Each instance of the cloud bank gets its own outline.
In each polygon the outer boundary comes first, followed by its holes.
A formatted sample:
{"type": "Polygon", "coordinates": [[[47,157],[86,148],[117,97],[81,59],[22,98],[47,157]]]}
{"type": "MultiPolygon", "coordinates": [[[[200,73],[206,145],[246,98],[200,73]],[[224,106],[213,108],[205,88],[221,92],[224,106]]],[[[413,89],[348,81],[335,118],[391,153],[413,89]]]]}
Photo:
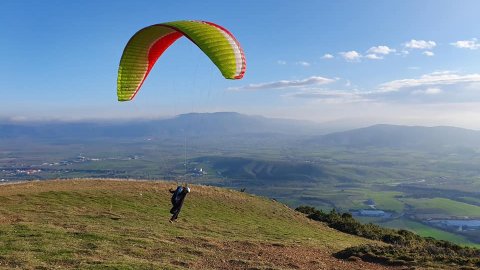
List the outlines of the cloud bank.
{"type": "Polygon", "coordinates": [[[395,80],[381,84],[379,87],[379,90],[384,92],[397,91],[407,88],[429,87],[434,86],[443,86],[454,85],[467,84],[480,83],[480,74],[475,73],[471,74],[460,74],[450,71],[445,71],[441,72],[435,72],[423,75],[418,78],[411,79],[407,79],[395,80]]]}
{"type": "Polygon", "coordinates": [[[275,89],[290,90],[286,93],[282,93],[281,97],[309,99],[331,103],[364,102],[397,103],[402,103],[406,104],[413,103],[460,103],[471,102],[476,100],[480,101],[480,74],[476,73],[468,74],[463,74],[451,71],[440,71],[422,75],[418,77],[388,81],[380,84],[370,90],[358,90],[358,86],[352,86],[349,80],[346,80],[337,78],[333,79],[320,76],[314,76],[299,80],[283,80],[264,83],[254,84],[233,88],[229,88],[230,91],[275,89]]]}
{"type": "Polygon", "coordinates": [[[322,85],[331,83],[336,80],[319,76],[313,76],[308,78],[299,80],[283,80],[271,82],[254,84],[250,84],[245,86],[235,87],[231,87],[226,90],[232,91],[253,90],[281,89],[285,89],[303,87],[315,85],[322,85]]]}

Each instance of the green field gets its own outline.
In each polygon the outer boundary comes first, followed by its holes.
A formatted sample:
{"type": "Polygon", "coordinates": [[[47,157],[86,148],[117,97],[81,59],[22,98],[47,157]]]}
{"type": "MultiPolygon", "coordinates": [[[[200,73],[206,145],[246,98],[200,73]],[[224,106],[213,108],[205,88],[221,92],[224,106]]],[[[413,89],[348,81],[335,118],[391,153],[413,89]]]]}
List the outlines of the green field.
{"type": "Polygon", "coordinates": [[[409,198],[403,201],[414,208],[416,213],[437,214],[442,214],[444,215],[462,217],[460,216],[476,217],[476,218],[480,217],[480,206],[477,206],[444,198],[427,198],[413,199],[409,198]]]}
{"type": "Polygon", "coordinates": [[[428,226],[421,223],[406,219],[405,217],[401,219],[396,219],[388,222],[384,222],[380,223],[382,227],[383,226],[391,228],[400,229],[406,229],[414,232],[421,236],[427,237],[431,237],[440,240],[444,240],[452,242],[460,245],[469,246],[473,247],[480,248],[480,244],[473,244],[465,237],[428,226]]]}
{"type": "Polygon", "coordinates": [[[458,199],[462,200],[467,203],[478,205],[480,205],[480,198],[466,197],[459,197],[458,199]]]}

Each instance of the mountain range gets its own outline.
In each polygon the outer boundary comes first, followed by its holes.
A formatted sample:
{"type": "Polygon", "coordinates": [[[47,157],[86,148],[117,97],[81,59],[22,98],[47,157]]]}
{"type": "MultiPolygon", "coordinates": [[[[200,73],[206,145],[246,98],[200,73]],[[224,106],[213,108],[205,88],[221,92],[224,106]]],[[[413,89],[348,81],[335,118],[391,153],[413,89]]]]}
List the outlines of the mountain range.
{"type": "Polygon", "coordinates": [[[480,131],[471,130],[462,128],[446,126],[429,127],[419,126],[405,126],[380,124],[363,128],[355,129],[342,132],[337,132],[324,135],[315,136],[306,141],[308,144],[327,146],[369,147],[405,148],[414,149],[420,149],[442,147],[463,147],[480,148],[480,131]]]}
{"type": "Polygon", "coordinates": [[[409,148],[466,147],[475,149],[480,148],[480,131],[446,126],[431,127],[417,126],[407,126],[380,124],[351,130],[328,133],[329,128],[319,123],[295,120],[268,118],[260,116],[253,116],[230,112],[218,112],[216,113],[192,113],[179,115],[168,119],[126,121],[122,122],[118,121],[64,122],[46,122],[24,123],[4,122],[0,124],[0,139],[5,140],[13,139],[42,140],[73,140],[84,141],[100,139],[107,139],[180,138],[185,136],[212,139],[229,137],[236,138],[241,137],[245,139],[257,137],[270,138],[276,138],[280,136],[291,138],[305,146],[315,147],[320,146],[367,147],[409,148]]]}
{"type": "Polygon", "coordinates": [[[5,122],[0,124],[0,138],[21,138],[40,139],[69,138],[82,140],[86,138],[124,138],[155,137],[200,136],[254,134],[283,134],[287,135],[304,134],[322,134],[321,128],[312,122],[292,120],[267,118],[260,116],[250,116],[232,112],[219,112],[215,113],[192,113],[179,115],[173,118],[152,120],[107,121],[73,122],[46,122],[24,123],[5,122]]]}

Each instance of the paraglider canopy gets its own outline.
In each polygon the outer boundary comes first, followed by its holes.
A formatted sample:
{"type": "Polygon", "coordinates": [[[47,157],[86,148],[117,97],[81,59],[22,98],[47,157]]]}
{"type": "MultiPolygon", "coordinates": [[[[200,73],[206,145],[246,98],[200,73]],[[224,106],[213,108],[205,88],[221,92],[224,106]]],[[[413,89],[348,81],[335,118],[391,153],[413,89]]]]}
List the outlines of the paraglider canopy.
{"type": "Polygon", "coordinates": [[[241,79],[245,73],[246,67],[246,63],[244,53],[239,43],[231,33],[226,29],[214,23],[202,21],[177,21],[153,25],[142,29],[132,36],[125,48],[119,66],[117,84],[117,95],[119,101],[128,101],[133,99],[156,62],[165,50],[179,38],[185,36],[200,48],[211,60],[215,64],[226,79],[241,79]]]}

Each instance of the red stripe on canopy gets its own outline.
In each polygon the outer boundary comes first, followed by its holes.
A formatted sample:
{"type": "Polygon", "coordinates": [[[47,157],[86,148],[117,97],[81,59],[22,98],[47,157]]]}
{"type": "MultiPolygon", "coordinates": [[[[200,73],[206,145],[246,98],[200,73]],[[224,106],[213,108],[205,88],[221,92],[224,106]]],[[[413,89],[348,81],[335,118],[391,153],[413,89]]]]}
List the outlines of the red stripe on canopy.
{"type": "Polygon", "coordinates": [[[148,53],[148,67],[146,72],[141,82],[138,86],[134,93],[129,100],[133,99],[138,92],[148,75],[151,70],[158,59],[168,47],[172,45],[176,40],[183,36],[183,33],[179,32],[173,32],[166,35],[154,42],[151,46],[148,53]]]}

